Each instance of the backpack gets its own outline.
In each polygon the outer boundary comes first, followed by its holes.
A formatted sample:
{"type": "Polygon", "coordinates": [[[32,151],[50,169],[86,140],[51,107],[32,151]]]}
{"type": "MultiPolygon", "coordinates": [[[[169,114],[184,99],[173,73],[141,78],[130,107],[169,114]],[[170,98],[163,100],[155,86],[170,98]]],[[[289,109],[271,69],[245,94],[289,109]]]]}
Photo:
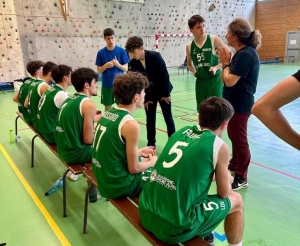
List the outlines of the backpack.
{"type": "Polygon", "coordinates": [[[16,79],[13,81],[14,91],[17,92],[19,91],[22,84],[27,80],[31,78],[32,77],[23,77],[25,78],[16,79]]]}

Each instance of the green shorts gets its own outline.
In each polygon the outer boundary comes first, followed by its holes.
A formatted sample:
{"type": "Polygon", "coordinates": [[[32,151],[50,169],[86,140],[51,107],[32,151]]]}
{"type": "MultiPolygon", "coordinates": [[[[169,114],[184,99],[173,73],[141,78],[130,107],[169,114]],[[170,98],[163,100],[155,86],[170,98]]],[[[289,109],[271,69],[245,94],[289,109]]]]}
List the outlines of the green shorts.
{"type": "Polygon", "coordinates": [[[197,79],[195,85],[196,96],[197,110],[199,113],[199,106],[202,101],[210,97],[214,96],[218,97],[222,97],[223,85],[220,75],[219,76],[203,79],[197,79]]]}
{"type": "Polygon", "coordinates": [[[150,168],[139,174],[136,174],[136,175],[134,179],[130,185],[126,190],[124,196],[131,197],[138,196],[141,192],[145,184],[149,178],[151,174],[153,168],[150,168]]]}
{"type": "Polygon", "coordinates": [[[229,198],[222,199],[217,195],[208,195],[206,199],[201,204],[195,205],[193,211],[196,218],[194,223],[193,228],[189,229],[181,228],[175,225],[169,223],[165,220],[159,216],[148,211],[144,211],[140,210],[141,220],[144,227],[155,235],[159,239],[165,242],[172,244],[179,243],[187,241],[196,236],[204,237],[210,234],[225,218],[228,214],[231,209],[231,203],[229,198]]]}
{"type": "Polygon", "coordinates": [[[108,88],[102,87],[101,90],[101,103],[105,106],[109,106],[113,105],[115,101],[114,99],[113,88],[108,88]]]}

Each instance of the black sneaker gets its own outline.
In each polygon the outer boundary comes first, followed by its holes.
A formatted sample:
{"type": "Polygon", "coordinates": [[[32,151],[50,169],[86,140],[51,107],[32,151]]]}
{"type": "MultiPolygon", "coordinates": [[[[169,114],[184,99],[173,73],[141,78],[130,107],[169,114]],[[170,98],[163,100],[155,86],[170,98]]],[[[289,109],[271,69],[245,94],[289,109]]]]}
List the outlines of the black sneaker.
{"type": "Polygon", "coordinates": [[[248,187],[248,183],[245,179],[244,181],[240,176],[235,176],[234,182],[232,184],[232,190],[238,190],[243,188],[247,188],[248,187]]]}
{"type": "Polygon", "coordinates": [[[210,234],[203,238],[206,242],[207,242],[212,246],[216,245],[214,243],[214,232],[211,232],[210,234]]]}

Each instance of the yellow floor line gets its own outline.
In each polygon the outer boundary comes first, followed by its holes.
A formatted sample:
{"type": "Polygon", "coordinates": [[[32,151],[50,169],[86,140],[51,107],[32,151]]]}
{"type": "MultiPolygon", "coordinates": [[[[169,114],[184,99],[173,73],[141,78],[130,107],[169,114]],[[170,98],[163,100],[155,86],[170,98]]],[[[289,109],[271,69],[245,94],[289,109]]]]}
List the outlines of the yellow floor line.
{"type": "Polygon", "coordinates": [[[64,246],[69,246],[71,245],[56,223],[40,200],[26,180],[20,171],[7,152],[2,145],[1,143],[0,145],[0,149],[19,179],[35,203],[44,216],[48,223],[59,240],[64,246]]]}

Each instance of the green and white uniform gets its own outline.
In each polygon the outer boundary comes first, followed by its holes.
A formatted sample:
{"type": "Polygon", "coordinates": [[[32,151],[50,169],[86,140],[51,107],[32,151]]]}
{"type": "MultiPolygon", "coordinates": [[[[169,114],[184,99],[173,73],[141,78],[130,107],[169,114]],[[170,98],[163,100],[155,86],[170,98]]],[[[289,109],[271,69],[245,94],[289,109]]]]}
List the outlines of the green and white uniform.
{"type": "Polygon", "coordinates": [[[39,101],[41,97],[41,93],[40,90],[43,85],[48,84],[43,80],[37,80],[31,84],[29,89],[28,96],[28,113],[30,118],[31,118],[33,124],[37,129],[37,113],[38,109],[39,101]]]}
{"type": "Polygon", "coordinates": [[[56,120],[59,109],[64,101],[68,98],[68,94],[64,91],[62,87],[58,85],[54,85],[54,86],[48,89],[42,96],[39,102],[37,114],[36,127],[38,131],[39,131],[46,140],[47,142],[55,144],[55,139],[54,135],[56,126],[56,120]]]}
{"type": "Polygon", "coordinates": [[[222,97],[223,84],[221,81],[221,69],[217,70],[215,75],[209,71],[210,68],[219,64],[219,60],[215,55],[215,48],[213,44],[213,40],[215,36],[207,34],[206,40],[202,47],[197,46],[194,40],[188,45],[190,52],[192,61],[195,68],[197,72],[195,77],[197,77],[195,86],[196,94],[197,109],[199,113],[199,106],[202,101],[212,96],[222,97]]]}
{"type": "Polygon", "coordinates": [[[55,140],[57,144],[57,152],[62,159],[66,162],[71,164],[74,163],[79,163],[90,162],[92,158],[92,145],[85,144],[83,141],[83,120],[84,120],[81,109],[84,101],[90,100],[86,95],[75,93],[74,95],[65,100],[63,104],[59,110],[56,123],[55,140]]]}
{"type": "Polygon", "coordinates": [[[24,120],[28,123],[31,124],[32,124],[32,121],[29,115],[27,108],[24,107],[24,104],[26,99],[28,95],[29,89],[31,84],[37,80],[35,78],[31,78],[27,80],[21,85],[19,92],[18,103],[18,109],[23,115],[24,120]]]}
{"type": "Polygon", "coordinates": [[[146,180],[150,177],[151,169],[139,174],[129,174],[128,167],[125,141],[121,135],[121,127],[128,121],[135,120],[126,109],[117,108],[113,107],[105,113],[97,123],[93,145],[93,152],[92,165],[93,171],[98,183],[98,188],[101,195],[106,198],[114,198],[139,195],[146,180]]]}
{"type": "Polygon", "coordinates": [[[154,167],[149,181],[146,183],[140,196],[139,205],[139,210],[143,226],[161,240],[168,243],[177,243],[186,241],[197,235],[204,237],[211,233],[226,216],[230,210],[231,205],[229,198],[223,199],[219,198],[218,195],[208,195],[209,190],[213,177],[220,147],[224,144],[223,140],[207,130],[201,131],[199,126],[188,127],[183,128],[172,135],[165,146],[154,167]]]}

